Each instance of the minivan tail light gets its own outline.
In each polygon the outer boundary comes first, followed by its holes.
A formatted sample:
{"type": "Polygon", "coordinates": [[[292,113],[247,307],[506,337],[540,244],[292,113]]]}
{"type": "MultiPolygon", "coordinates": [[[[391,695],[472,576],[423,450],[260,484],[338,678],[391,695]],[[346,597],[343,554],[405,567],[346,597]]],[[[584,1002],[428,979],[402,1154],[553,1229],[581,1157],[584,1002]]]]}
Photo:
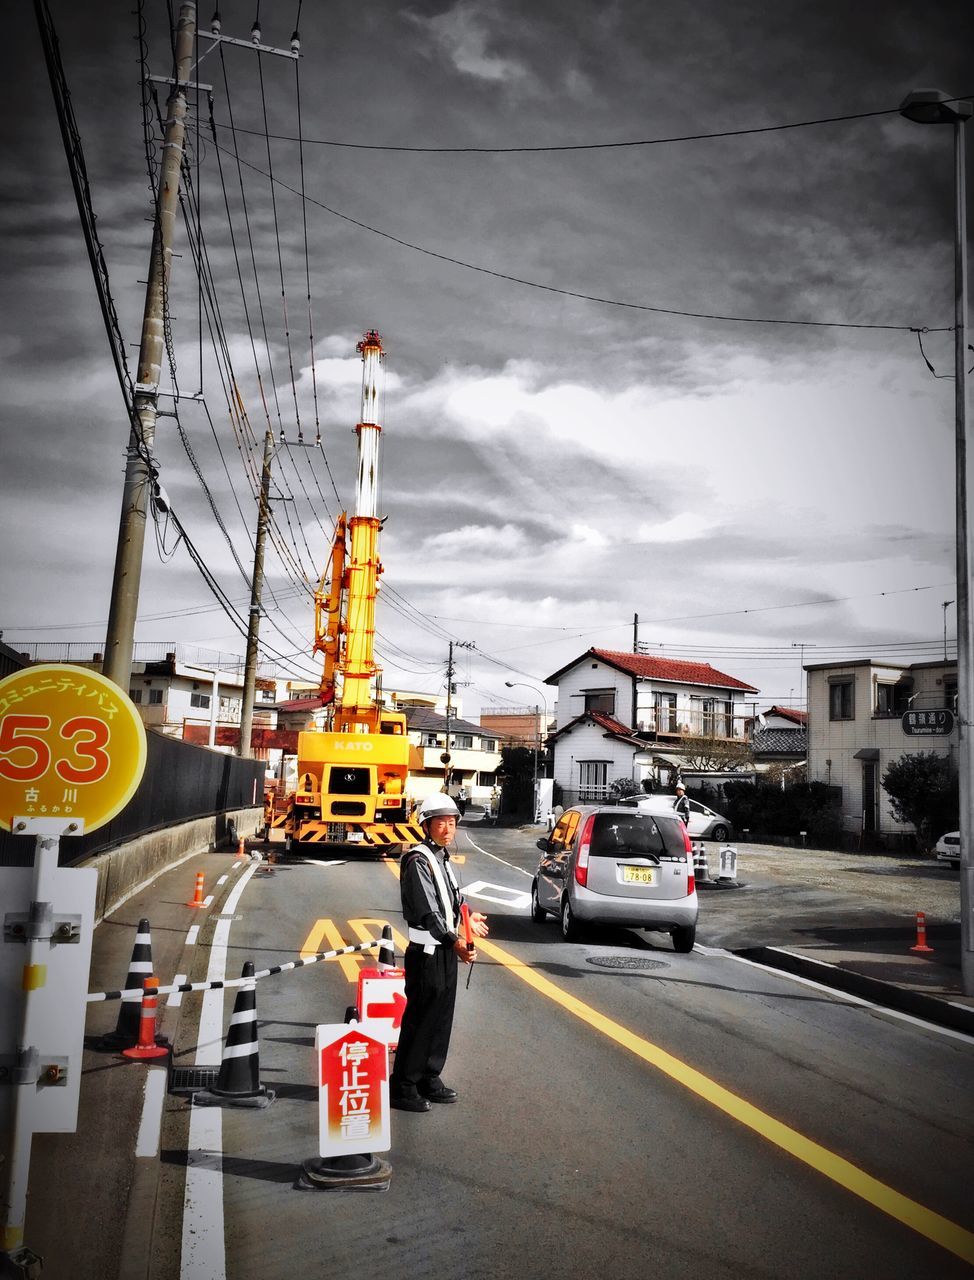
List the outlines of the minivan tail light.
{"type": "Polygon", "coordinates": [[[687,883],[687,895],[689,896],[695,892],[695,884],[693,854],[693,847],[686,827],[683,824],[682,831],[685,849],[685,855],[688,866],[687,883]]]}
{"type": "Polygon", "coordinates": [[[592,813],[587,819],[579,840],[579,846],[574,868],[574,876],[576,881],[580,886],[585,887],[587,883],[588,868],[592,835],[596,816],[592,813]]]}

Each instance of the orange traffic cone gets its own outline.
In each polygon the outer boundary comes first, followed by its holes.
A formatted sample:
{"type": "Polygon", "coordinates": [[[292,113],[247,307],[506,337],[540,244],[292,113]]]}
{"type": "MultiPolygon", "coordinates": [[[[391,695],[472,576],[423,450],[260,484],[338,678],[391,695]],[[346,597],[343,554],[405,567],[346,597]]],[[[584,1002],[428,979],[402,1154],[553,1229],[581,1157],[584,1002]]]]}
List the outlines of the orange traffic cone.
{"type": "Polygon", "coordinates": [[[915,917],[916,925],[916,944],[909,949],[913,952],[932,953],[934,949],[927,944],[925,913],[918,910],[915,917]]]}
{"type": "Polygon", "coordinates": [[[245,841],[243,837],[240,838],[236,857],[238,859],[243,859],[247,856],[245,846],[245,841]]]}
{"type": "Polygon", "coordinates": [[[194,899],[185,905],[192,907],[204,907],[204,902],[203,898],[204,872],[201,871],[196,874],[196,878],[194,899]]]}
{"type": "Polygon", "coordinates": [[[137,1060],[152,1059],[169,1055],[169,1046],[156,1039],[156,1024],[159,980],[150,974],[144,983],[138,1040],[135,1045],[121,1051],[123,1056],[137,1060]]]}

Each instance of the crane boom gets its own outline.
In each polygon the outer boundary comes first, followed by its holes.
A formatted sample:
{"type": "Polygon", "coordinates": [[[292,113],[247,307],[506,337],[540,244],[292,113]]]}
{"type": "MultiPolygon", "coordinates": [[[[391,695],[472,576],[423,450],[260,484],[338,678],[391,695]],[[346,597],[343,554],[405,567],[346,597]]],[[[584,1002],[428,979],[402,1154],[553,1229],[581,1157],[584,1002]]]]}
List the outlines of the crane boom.
{"type": "Polygon", "coordinates": [[[361,413],[355,429],[358,439],[358,467],[354,514],[339,513],[328,566],[315,595],[315,633],[313,651],[324,655],[320,691],[323,704],[330,707],[327,728],[307,730],[298,734],[298,783],[289,801],[284,829],[288,848],[298,841],[398,852],[401,845],[421,841],[422,831],[411,819],[413,805],[406,792],[412,747],[407,738],[405,715],[382,707],[375,685],[380,672],[374,654],[376,600],[382,567],[377,551],[382,520],[378,517],[379,441],[382,429],[378,420],[384,352],[378,332],[370,329],[357,346],[363,362],[361,413]]]}

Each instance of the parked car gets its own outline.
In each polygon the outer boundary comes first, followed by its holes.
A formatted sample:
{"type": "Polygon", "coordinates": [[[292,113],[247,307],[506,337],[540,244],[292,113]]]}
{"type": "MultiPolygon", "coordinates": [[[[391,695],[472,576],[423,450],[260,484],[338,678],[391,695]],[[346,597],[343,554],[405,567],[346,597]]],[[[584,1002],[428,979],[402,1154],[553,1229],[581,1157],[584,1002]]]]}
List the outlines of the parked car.
{"type": "Polygon", "coordinates": [[[577,941],[580,926],[587,922],[670,932],[676,952],[690,952],[694,944],[699,906],[693,876],[692,850],[686,829],[676,814],[650,814],[626,806],[580,805],[564,810],[550,835],[536,841],[542,856],[531,887],[531,919],[541,923],[549,914],[558,917],[565,940],[577,941]]]}
{"type": "Polygon", "coordinates": [[[961,853],[960,830],[944,834],[937,842],[935,848],[937,860],[949,862],[952,866],[959,867],[961,853]]]}
{"type": "MultiPolygon", "coordinates": [[[[728,819],[699,802],[688,797],[690,808],[690,816],[688,830],[691,840],[712,840],[723,843],[733,838],[733,827],[728,819]]],[[[655,814],[672,814],[677,799],[676,795],[658,793],[650,795],[634,797],[628,802],[635,805],[640,811],[655,814]]]]}

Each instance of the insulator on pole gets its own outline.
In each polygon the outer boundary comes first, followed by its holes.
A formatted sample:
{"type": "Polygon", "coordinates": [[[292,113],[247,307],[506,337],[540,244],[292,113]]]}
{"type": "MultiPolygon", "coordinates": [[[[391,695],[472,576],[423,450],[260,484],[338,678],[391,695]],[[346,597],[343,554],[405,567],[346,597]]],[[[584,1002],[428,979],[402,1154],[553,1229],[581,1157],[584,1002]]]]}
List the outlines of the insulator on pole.
{"type": "Polygon", "coordinates": [[[254,44],[259,44],[261,41],[261,29],[257,21],[255,21],[251,29],[251,39],[254,44]]]}
{"type": "Polygon", "coordinates": [[[220,36],[222,29],[222,20],[219,10],[215,10],[211,19],[210,26],[211,35],[220,36]]]}
{"type": "Polygon", "coordinates": [[[290,40],[290,48],[293,53],[298,53],[300,50],[300,44],[301,44],[299,31],[296,29],[292,34],[290,40]]]}

